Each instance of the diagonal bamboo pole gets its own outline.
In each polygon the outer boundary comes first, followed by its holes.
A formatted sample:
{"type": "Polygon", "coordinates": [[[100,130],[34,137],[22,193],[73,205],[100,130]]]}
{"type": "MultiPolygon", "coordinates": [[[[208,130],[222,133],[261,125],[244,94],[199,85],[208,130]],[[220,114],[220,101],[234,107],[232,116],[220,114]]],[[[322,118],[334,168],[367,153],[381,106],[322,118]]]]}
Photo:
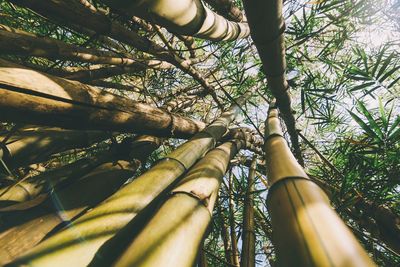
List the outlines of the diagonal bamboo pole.
{"type": "Polygon", "coordinates": [[[225,143],[210,152],[195,165],[172,191],[169,197],[162,205],[149,222],[133,241],[121,257],[115,264],[116,267],[131,266],[177,266],[188,267],[193,266],[205,232],[211,220],[212,213],[218,193],[220,184],[225,173],[228,167],[229,162],[242,146],[241,142],[234,140],[235,141],[225,143]]]}
{"type": "Polygon", "coordinates": [[[329,200],[321,188],[312,182],[298,163],[289,149],[283,135],[276,107],[271,107],[266,124],[266,140],[265,145],[267,168],[267,175],[270,185],[269,193],[267,198],[268,206],[271,216],[273,231],[273,239],[276,249],[279,266],[341,266],[345,267],[358,266],[375,266],[351,232],[329,205],[329,200]]]}
{"type": "Polygon", "coordinates": [[[91,86],[41,73],[4,60],[0,60],[0,111],[3,121],[8,121],[32,124],[57,126],[66,128],[132,132],[160,136],[168,136],[173,135],[179,138],[189,137],[205,127],[204,123],[172,114],[166,111],[106,92],[91,86]]]}
{"type": "Polygon", "coordinates": [[[32,127],[24,130],[12,135],[0,148],[3,152],[3,160],[11,170],[18,167],[25,166],[35,163],[43,162],[49,159],[51,155],[70,149],[86,147],[107,138],[108,133],[104,132],[90,131],[78,131],[44,127],[40,128],[36,127],[32,127]]]}
{"type": "MultiPolygon", "coordinates": [[[[53,195],[55,200],[51,198],[31,210],[16,212],[9,216],[2,215],[3,223],[5,219],[13,220],[17,225],[8,229],[0,235],[0,264],[4,264],[12,260],[19,255],[25,252],[40,242],[52,230],[58,225],[61,225],[73,219],[81,213],[97,204],[117,190],[127,179],[133,176],[135,168],[125,161],[115,161],[116,165],[112,162],[101,165],[78,181],[65,188],[58,191],[53,195]],[[54,208],[55,203],[58,208],[54,208]]],[[[14,223],[11,220],[10,224],[14,223]]]]}
{"type": "Polygon", "coordinates": [[[254,205],[254,198],[253,193],[254,189],[255,177],[257,162],[256,156],[254,156],[249,169],[248,180],[248,186],[246,192],[244,201],[243,224],[242,249],[240,267],[255,267],[255,238],[254,205]]]}
{"type": "Polygon", "coordinates": [[[139,1],[131,0],[127,1],[111,0],[103,0],[111,7],[129,14],[152,20],[168,29],[168,30],[178,34],[188,35],[210,40],[221,41],[229,41],[247,37],[250,33],[249,29],[247,24],[230,21],[212,11],[199,0],[182,0],[178,2],[170,0],[159,0],[153,1],[145,0],[139,1]]]}
{"type": "MultiPolygon", "coordinates": [[[[215,121],[204,130],[176,149],[148,171],[117,192],[98,206],[76,220],[73,228],[67,229],[55,235],[39,245],[17,260],[14,264],[28,264],[34,266],[67,266],[88,265],[102,245],[110,239],[130,222],[137,214],[148,206],[156,202],[170,190],[179,180],[182,174],[187,170],[201,157],[209,150],[213,148],[218,140],[228,131],[228,125],[241,113],[238,105],[242,105],[250,95],[250,93],[244,95],[215,121]]],[[[118,242],[123,243],[127,236],[121,236],[118,242]]]]}
{"type": "MultiPolygon", "coordinates": [[[[2,215],[2,224],[0,230],[7,230],[0,234],[0,265],[10,261],[27,250],[33,247],[51,232],[79,216],[83,212],[99,203],[118,189],[129,177],[133,176],[134,173],[147,158],[160,144],[160,139],[155,137],[145,136],[140,136],[131,141],[127,139],[116,147],[87,160],[91,161],[83,163],[89,166],[69,171],[66,178],[68,183],[60,188],[60,177],[55,176],[51,177],[53,186],[51,198],[48,198],[38,206],[29,210],[2,215]],[[118,160],[118,158],[129,158],[132,163],[130,163],[125,160],[118,160]]],[[[56,173],[58,174],[67,175],[62,172],[64,169],[56,173]]],[[[71,167],[77,167],[75,163],[71,167]]],[[[48,175],[56,174],[53,172],[48,175]]]]}
{"type": "Polygon", "coordinates": [[[303,167],[304,164],[299,144],[298,136],[295,124],[295,120],[291,106],[291,98],[288,91],[289,87],[285,77],[286,64],[285,57],[285,50],[284,37],[283,33],[285,29],[285,24],[282,12],[283,0],[272,0],[268,1],[258,0],[245,0],[244,5],[251,31],[251,35],[259,53],[267,80],[269,88],[274,97],[287,127],[287,130],[290,136],[293,149],[296,158],[303,167]]]}
{"type": "Polygon", "coordinates": [[[137,62],[134,58],[123,56],[113,52],[99,50],[91,48],[85,48],[47,37],[41,37],[35,34],[27,32],[4,25],[0,23],[0,44],[1,54],[20,55],[27,55],[47,58],[50,59],[59,59],[101,64],[107,64],[127,66],[131,66],[137,72],[144,69],[144,65],[137,62]]]}
{"type": "Polygon", "coordinates": [[[76,0],[10,0],[20,6],[26,7],[44,16],[60,23],[63,25],[66,24],[70,27],[86,33],[88,29],[98,34],[105,35],[135,48],[146,53],[153,55],[160,60],[166,61],[174,65],[181,70],[195,79],[204,89],[206,95],[210,94],[216,103],[219,103],[214,87],[191,65],[191,60],[186,60],[176,56],[157,44],[133,31],[127,29],[122,25],[111,21],[107,16],[100,12],[94,12],[76,0]]]}

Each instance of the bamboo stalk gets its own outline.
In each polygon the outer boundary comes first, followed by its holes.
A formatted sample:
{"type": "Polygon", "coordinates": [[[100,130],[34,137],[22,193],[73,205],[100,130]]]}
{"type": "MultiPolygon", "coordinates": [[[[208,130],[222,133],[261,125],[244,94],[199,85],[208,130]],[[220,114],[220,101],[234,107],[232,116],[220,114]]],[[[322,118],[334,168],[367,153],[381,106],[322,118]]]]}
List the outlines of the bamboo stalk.
{"type": "Polygon", "coordinates": [[[227,262],[234,266],[233,263],[233,255],[232,248],[230,240],[229,232],[228,231],[228,226],[225,217],[221,208],[219,204],[217,207],[218,213],[218,217],[220,218],[221,228],[221,237],[223,241],[224,245],[224,248],[225,258],[227,262]]]}
{"type": "Polygon", "coordinates": [[[3,224],[6,219],[11,220],[10,224],[16,224],[15,226],[8,229],[0,235],[0,264],[8,263],[16,257],[33,247],[49,234],[56,226],[69,221],[73,219],[81,213],[100,202],[120,187],[126,180],[134,174],[134,167],[130,166],[128,162],[124,161],[118,161],[114,163],[107,163],[100,166],[83,178],[62,190],[58,191],[54,194],[57,208],[55,208],[52,197],[35,208],[27,211],[15,212],[9,216],[2,216],[3,224]]]}
{"type": "Polygon", "coordinates": [[[80,148],[89,146],[106,138],[108,134],[106,132],[88,131],[82,131],[66,130],[58,128],[52,128],[45,127],[41,128],[29,128],[12,135],[6,142],[2,148],[4,154],[3,159],[10,169],[14,169],[18,167],[25,166],[35,163],[43,162],[49,159],[51,155],[73,148],[80,148]]]}
{"type": "Polygon", "coordinates": [[[230,172],[229,177],[228,199],[229,203],[229,217],[230,239],[232,246],[232,256],[233,262],[232,260],[233,265],[238,267],[240,266],[239,255],[238,247],[237,242],[237,237],[236,232],[234,211],[233,190],[233,181],[232,176],[233,176],[232,172],[230,172]]]}
{"type": "Polygon", "coordinates": [[[208,4],[212,6],[217,12],[228,19],[236,22],[240,22],[244,20],[244,16],[239,8],[235,6],[232,0],[205,0],[208,4]]]}
{"type": "Polygon", "coordinates": [[[32,124],[58,126],[65,128],[131,132],[161,136],[174,136],[182,138],[190,137],[205,127],[204,123],[172,114],[163,110],[130,100],[110,93],[106,93],[98,88],[34,71],[0,59],[0,110],[3,121],[8,121],[32,124]]]}
{"type": "Polygon", "coordinates": [[[105,2],[112,7],[125,13],[141,17],[146,19],[149,18],[158,24],[165,27],[170,31],[179,34],[194,36],[205,39],[219,41],[229,41],[247,37],[250,33],[249,29],[247,24],[230,21],[210,10],[208,7],[204,6],[200,0],[188,0],[180,1],[178,5],[175,1],[167,0],[147,1],[149,0],[139,1],[124,1],[106,0],[105,2]]]}
{"type": "Polygon", "coordinates": [[[244,201],[243,224],[242,247],[240,267],[255,267],[255,240],[254,205],[254,198],[253,193],[254,189],[255,177],[257,163],[257,159],[254,155],[251,165],[249,169],[248,180],[248,186],[246,192],[244,201]]]}
{"type": "Polygon", "coordinates": [[[144,65],[139,63],[134,59],[119,55],[113,52],[97,50],[97,49],[81,47],[63,42],[49,37],[43,37],[4,25],[0,23],[0,48],[2,54],[21,55],[27,55],[47,58],[50,59],[59,59],[102,64],[107,64],[127,66],[131,66],[137,72],[144,69],[144,65]]]}
{"type": "Polygon", "coordinates": [[[103,262],[112,258],[114,251],[119,254],[118,247],[129,241],[129,232],[134,232],[134,229],[129,228],[137,215],[148,206],[158,202],[180,179],[182,174],[187,170],[201,157],[209,150],[213,148],[218,140],[228,131],[228,126],[238,115],[240,111],[238,105],[242,105],[250,94],[245,94],[216,120],[203,131],[197,134],[187,142],[180,146],[148,171],[137,178],[96,207],[75,221],[73,228],[64,230],[48,239],[17,260],[14,264],[24,264],[44,266],[64,266],[86,265],[91,262],[99,249],[112,241],[113,246],[107,246],[107,253],[112,254],[104,258],[100,258],[103,262]],[[124,234],[110,239],[124,227],[124,234]]]}
{"type": "MultiPolygon", "coordinates": [[[[76,218],[89,208],[94,206],[109,196],[119,188],[127,179],[131,177],[134,173],[147,158],[160,144],[160,139],[155,137],[147,136],[140,136],[131,141],[127,139],[111,151],[105,152],[91,159],[92,168],[81,169],[75,169],[74,176],[83,175],[78,179],[70,180],[68,185],[63,187],[55,187],[52,194],[53,198],[48,198],[38,206],[32,209],[26,211],[10,213],[2,216],[2,222],[1,231],[7,230],[0,235],[0,265],[8,262],[38,244],[42,239],[61,226],[76,218]],[[129,158],[132,163],[130,163],[125,160],[116,160],[119,158],[129,158]]],[[[54,181],[58,177],[52,177],[54,181]]],[[[74,225],[73,223],[70,228],[73,229],[74,225]]]]}
{"type": "Polygon", "coordinates": [[[230,159],[237,153],[241,146],[241,142],[233,141],[224,144],[211,151],[194,166],[191,169],[179,184],[172,191],[170,196],[163,204],[149,222],[133,241],[125,252],[115,264],[116,267],[131,266],[193,266],[194,262],[205,232],[211,219],[212,211],[217,197],[220,184],[229,164],[230,159]]]}
{"type": "Polygon", "coordinates": [[[375,266],[351,232],[329,205],[329,200],[322,190],[310,180],[289,149],[280,129],[277,108],[271,107],[266,124],[266,142],[265,146],[267,167],[267,175],[270,185],[267,201],[271,216],[273,232],[273,239],[277,255],[278,265],[285,266],[375,266]]]}
{"type": "Polygon", "coordinates": [[[285,77],[286,66],[284,37],[283,33],[285,29],[285,24],[282,12],[283,0],[264,1],[260,0],[255,1],[245,0],[244,3],[246,14],[251,30],[251,34],[263,64],[264,72],[266,76],[269,88],[272,94],[276,98],[276,102],[281,112],[289,133],[296,158],[303,167],[304,165],[303,159],[301,154],[295,120],[291,106],[291,97],[288,91],[289,87],[285,77]]]}
{"type": "Polygon", "coordinates": [[[204,241],[201,247],[200,245],[200,248],[198,254],[198,262],[197,266],[200,267],[208,267],[207,255],[206,254],[203,248],[204,246],[204,241]]]}
{"type": "Polygon", "coordinates": [[[66,24],[70,27],[82,32],[87,33],[89,28],[89,33],[96,32],[94,33],[109,36],[114,39],[134,47],[141,51],[154,55],[159,59],[168,62],[172,64],[195,79],[204,89],[205,95],[211,94],[215,102],[221,106],[215,92],[215,88],[191,65],[191,60],[186,60],[169,53],[170,52],[156,43],[138,34],[137,32],[126,29],[122,25],[112,21],[105,15],[100,12],[95,12],[86,7],[76,0],[37,0],[33,1],[29,0],[10,0],[18,5],[29,8],[38,13],[62,24],[66,24]]]}

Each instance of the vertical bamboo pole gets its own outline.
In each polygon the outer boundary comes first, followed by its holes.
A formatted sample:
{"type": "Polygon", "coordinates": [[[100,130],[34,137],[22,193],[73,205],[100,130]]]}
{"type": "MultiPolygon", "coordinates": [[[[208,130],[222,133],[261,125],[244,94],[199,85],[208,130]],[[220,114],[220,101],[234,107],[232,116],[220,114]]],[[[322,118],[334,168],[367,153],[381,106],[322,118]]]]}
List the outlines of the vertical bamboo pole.
{"type": "Polygon", "coordinates": [[[229,206],[229,219],[230,235],[232,247],[232,256],[233,262],[232,260],[233,265],[238,266],[240,265],[238,247],[237,242],[237,238],[235,226],[234,205],[233,196],[232,198],[233,190],[233,185],[232,172],[230,172],[229,177],[229,182],[228,194],[229,206]]]}
{"type": "Polygon", "coordinates": [[[161,266],[168,267],[179,266],[186,267],[193,266],[198,251],[206,230],[211,219],[212,211],[217,198],[220,184],[227,169],[230,160],[238,151],[243,144],[239,141],[234,140],[223,144],[210,152],[196,164],[176,187],[172,191],[169,197],[131,244],[115,265],[116,267],[131,266],[161,266]]]}
{"type": "Polygon", "coordinates": [[[285,27],[285,22],[282,12],[283,0],[243,0],[244,6],[251,31],[251,35],[259,54],[268,83],[268,87],[275,98],[284,120],[289,134],[296,158],[302,166],[304,164],[299,144],[295,118],[292,112],[291,103],[291,97],[289,93],[289,87],[285,75],[286,68],[285,49],[284,35],[285,27]]]}
{"type": "MultiPolygon", "coordinates": [[[[91,262],[99,249],[119,231],[127,225],[141,211],[146,207],[156,202],[170,190],[179,180],[182,174],[187,170],[201,157],[209,150],[214,147],[216,143],[228,130],[228,125],[240,114],[240,107],[251,93],[247,93],[240,98],[215,121],[204,130],[176,149],[148,171],[131,182],[92,210],[76,220],[73,228],[67,228],[38,245],[25,255],[16,260],[16,264],[28,264],[34,266],[67,266],[86,265],[91,262]]],[[[118,236],[116,243],[122,246],[123,242],[129,242],[129,236],[118,236]]],[[[114,245],[110,250],[116,249],[114,245]]]]}
{"type": "Polygon", "coordinates": [[[246,192],[244,203],[243,226],[242,248],[241,261],[240,267],[255,267],[255,236],[254,213],[254,200],[253,193],[254,189],[255,175],[257,163],[257,158],[254,156],[249,169],[248,180],[248,186],[246,192]]]}
{"type": "Polygon", "coordinates": [[[273,107],[269,109],[269,114],[266,124],[266,140],[265,144],[267,169],[267,176],[270,182],[270,187],[267,199],[268,208],[271,216],[273,231],[273,239],[277,254],[278,266],[339,266],[343,267],[362,266],[375,266],[351,232],[329,205],[329,200],[323,191],[311,181],[290,151],[282,134],[277,108],[273,107]]]}
{"type": "Polygon", "coordinates": [[[225,215],[224,215],[220,205],[219,204],[217,208],[218,210],[218,214],[221,222],[221,237],[223,241],[224,245],[224,248],[225,258],[227,262],[233,265],[234,260],[233,259],[233,253],[228,230],[228,226],[226,222],[225,215]]]}

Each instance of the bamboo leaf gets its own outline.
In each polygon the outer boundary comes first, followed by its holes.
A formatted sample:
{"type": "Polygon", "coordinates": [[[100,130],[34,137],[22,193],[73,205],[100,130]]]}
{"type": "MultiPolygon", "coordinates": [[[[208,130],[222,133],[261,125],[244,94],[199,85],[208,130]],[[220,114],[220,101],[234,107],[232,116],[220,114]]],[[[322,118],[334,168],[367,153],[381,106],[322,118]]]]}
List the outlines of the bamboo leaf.
{"type": "Polygon", "coordinates": [[[362,83],[362,84],[355,86],[350,89],[351,92],[361,90],[377,83],[375,81],[371,81],[371,82],[362,83]]]}
{"type": "Polygon", "coordinates": [[[384,61],[376,77],[378,78],[384,73],[394,56],[394,53],[391,53],[384,61]]]}
{"type": "Polygon", "coordinates": [[[347,110],[350,114],[352,117],[367,134],[374,138],[376,138],[380,140],[380,138],[365,122],[359,117],[356,114],[349,110],[347,110]]]}
{"type": "Polygon", "coordinates": [[[379,109],[380,115],[385,131],[387,131],[389,123],[388,125],[388,122],[389,118],[387,116],[383,105],[382,100],[381,98],[378,99],[379,103],[379,109]]]}

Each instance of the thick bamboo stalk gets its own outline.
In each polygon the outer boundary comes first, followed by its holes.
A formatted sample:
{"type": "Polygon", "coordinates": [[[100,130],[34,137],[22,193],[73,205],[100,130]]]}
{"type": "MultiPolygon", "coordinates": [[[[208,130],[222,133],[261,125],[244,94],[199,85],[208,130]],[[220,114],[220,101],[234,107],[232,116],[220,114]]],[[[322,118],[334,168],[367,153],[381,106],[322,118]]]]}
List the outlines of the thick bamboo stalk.
{"type": "Polygon", "coordinates": [[[229,164],[230,159],[237,153],[241,146],[241,142],[233,141],[224,144],[211,151],[194,166],[177,186],[172,191],[170,197],[160,208],[144,228],[132,242],[126,251],[115,264],[116,267],[129,266],[193,266],[201,243],[205,232],[211,219],[213,208],[217,197],[220,184],[229,164]]]}
{"type": "Polygon", "coordinates": [[[212,6],[218,13],[222,15],[228,19],[236,22],[240,22],[243,21],[244,16],[239,8],[235,6],[232,0],[205,0],[208,4],[212,6]]]}
{"type": "MultiPolygon", "coordinates": [[[[78,181],[54,194],[54,199],[51,198],[35,208],[31,210],[19,212],[14,212],[8,219],[13,220],[18,224],[7,230],[0,235],[0,264],[4,264],[12,260],[17,256],[38,244],[56,226],[71,220],[87,209],[94,206],[111,194],[123,184],[126,180],[134,174],[134,168],[125,161],[119,161],[114,163],[107,163],[102,165],[78,181]],[[56,208],[53,207],[56,203],[56,208]]],[[[8,217],[3,215],[2,217],[8,217]]]]}
{"type": "Polygon", "coordinates": [[[185,35],[194,36],[205,39],[218,41],[222,40],[229,41],[247,37],[250,33],[249,29],[247,24],[230,21],[210,10],[208,7],[204,6],[200,0],[181,0],[178,5],[175,1],[169,0],[145,1],[130,1],[104,0],[107,4],[116,9],[130,14],[144,18],[148,18],[165,27],[172,32],[185,35]]]}
{"type": "Polygon", "coordinates": [[[257,159],[255,156],[252,161],[251,165],[249,169],[248,180],[248,185],[244,201],[243,223],[242,246],[241,258],[240,267],[255,267],[255,234],[254,211],[254,198],[253,194],[254,188],[257,159]]]}
{"type": "Polygon", "coordinates": [[[279,108],[281,112],[289,133],[296,158],[303,167],[304,163],[301,153],[294,117],[291,106],[291,98],[288,91],[289,87],[285,77],[286,64],[285,57],[285,50],[284,37],[283,33],[285,29],[285,24],[282,12],[283,0],[273,0],[269,1],[255,0],[256,1],[245,0],[244,5],[248,21],[250,26],[252,39],[253,39],[263,64],[264,72],[267,78],[268,86],[276,100],[279,108]]]}
{"type": "Polygon", "coordinates": [[[113,52],[81,47],[63,42],[49,37],[43,37],[4,25],[0,24],[0,48],[1,54],[18,55],[25,55],[41,57],[52,59],[60,59],[101,64],[107,64],[127,66],[131,66],[137,72],[144,69],[144,66],[132,58],[128,58],[117,54],[113,52]]]}
{"type": "Polygon", "coordinates": [[[68,130],[57,128],[45,128],[32,127],[18,132],[12,135],[1,148],[3,151],[3,159],[6,164],[11,169],[36,163],[43,162],[49,159],[51,155],[70,149],[86,147],[107,138],[107,132],[87,131],[80,131],[68,130]]]}
{"type": "MultiPolygon", "coordinates": [[[[136,170],[160,144],[160,139],[155,137],[147,136],[141,136],[136,138],[132,141],[126,140],[117,147],[108,152],[106,152],[91,159],[92,169],[86,168],[86,174],[78,180],[68,181],[69,185],[62,187],[55,187],[52,196],[36,207],[30,210],[2,215],[2,220],[1,231],[7,230],[0,235],[0,265],[10,261],[22,253],[33,247],[37,244],[51,232],[79,216],[89,208],[94,206],[109,196],[119,188],[128,178],[132,176],[136,170]],[[119,158],[130,158],[132,163],[122,160],[116,160],[119,158]],[[95,168],[94,164],[102,164],[95,168]]],[[[80,169],[76,169],[74,175],[83,174],[84,170],[80,169]]],[[[56,177],[51,178],[57,181],[56,177]]],[[[71,228],[75,227],[72,223],[71,228]]]]}
{"type": "Polygon", "coordinates": [[[7,121],[41,125],[59,126],[65,128],[132,132],[160,136],[168,136],[172,135],[181,138],[192,136],[205,127],[204,123],[171,114],[171,113],[112,94],[106,93],[98,88],[34,71],[0,59],[0,111],[3,121],[7,121]]]}
{"type": "Polygon", "coordinates": [[[218,99],[215,93],[215,89],[191,64],[191,60],[186,60],[171,54],[165,49],[159,45],[133,31],[126,29],[120,24],[111,21],[107,16],[100,12],[94,12],[83,5],[80,1],[74,0],[10,0],[18,5],[29,8],[38,13],[53,20],[69,26],[78,30],[86,33],[88,29],[98,34],[109,36],[114,39],[134,47],[141,51],[154,55],[160,60],[164,60],[174,65],[186,73],[194,78],[197,82],[203,86],[205,95],[210,94],[217,103],[219,103],[218,99]]]}
{"type": "MultiPolygon", "coordinates": [[[[99,260],[103,262],[112,258],[114,253],[120,253],[119,248],[129,241],[129,232],[134,232],[131,221],[143,210],[148,206],[158,202],[180,179],[182,174],[187,170],[201,157],[209,150],[213,148],[218,140],[228,131],[228,125],[239,115],[240,109],[235,103],[215,121],[204,130],[182,145],[145,173],[137,178],[99,205],[75,221],[73,228],[64,230],[48,239],[17,260],[15,264],[28,264],[34,266],[79,266],[85,266],[93,260],[99,260]],[[111,253],[106,257],[100,252],[102,258],[93,258],[102,246],[106,246],[106,253],[111,253]],[[111,241],[110,239],[124,227],[123,235],[116,236],[111,241]]],[[[242,105],[250,94],[246,94],[237,101],[238,105],[242,105]]]]}
{"type": "Polygon", "coordinates": [[[270,186],[267,202],[271,216],[273,231],[273,239],[277,255],[278,265],[285,266],[375,266],[351,232],[332,209],[324,192],[315,184],[311,181],[290,151],[280,129],[277,108],[271,108],[266,123],[266,142],[265,146],[267,167],[267,176],[269,180],[270,186]]]}

